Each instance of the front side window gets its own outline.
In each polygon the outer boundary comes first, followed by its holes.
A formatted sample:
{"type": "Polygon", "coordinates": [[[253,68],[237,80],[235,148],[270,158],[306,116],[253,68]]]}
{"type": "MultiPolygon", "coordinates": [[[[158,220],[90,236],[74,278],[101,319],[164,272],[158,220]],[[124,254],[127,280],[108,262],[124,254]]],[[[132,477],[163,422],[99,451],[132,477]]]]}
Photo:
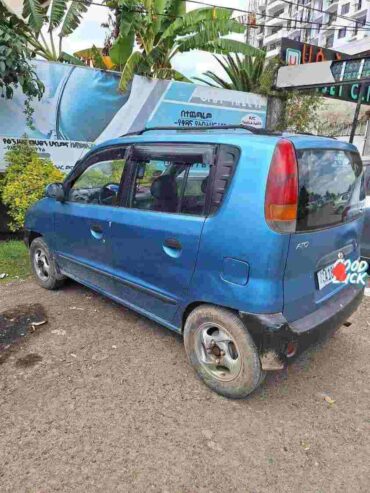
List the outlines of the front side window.
{"type": "Polygon", "coordinates": [[[173,213],[177,213],[197,215],[203,215],[205,210],[205,203],[206,195],[209,179],[210,165],[203,163],[194,163],[178,162],[174,159],[169,160],[155,159],[151,159],[144,162],[138,162],[137,165],[131,204],[132,208],[173,213]]]}
{"type": "Polygon", "coordinates": [[[95,204],[113,206],[118,206],[120,184],[126,160],[119,155],[113,156],[108,155],[100,161],[89,166],[74,182],[69,192],[68,201],[89,204],[95,204]]]}

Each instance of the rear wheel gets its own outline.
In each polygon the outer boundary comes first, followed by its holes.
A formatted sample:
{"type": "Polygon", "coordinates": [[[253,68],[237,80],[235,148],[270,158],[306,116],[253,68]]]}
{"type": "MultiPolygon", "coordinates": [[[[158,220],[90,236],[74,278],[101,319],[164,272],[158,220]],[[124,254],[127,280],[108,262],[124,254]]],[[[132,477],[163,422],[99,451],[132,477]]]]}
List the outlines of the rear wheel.
{"type": "Polygon", "coordinates": [[[190,361],[198,375],[210,388],[220,394],[230,398],[244,398],[256,389],[265,376],[261,368],[258,352],[252,338],[246,328],[244,324],[236,314],[228,310],[210,305],[204,305],[195,309],[187,318],[184,331],[184,340],[186,352],[190,361]]]}
{"type": "Polygon", "coordinates": [[[54,259],[46,243],[42,238],[39,237],[32,241],[30,248],[30,259],[33,272],[37,281],[43,288],[51,290],[59,288],[63,283],[65,278],[59,273],[54,259]]]}

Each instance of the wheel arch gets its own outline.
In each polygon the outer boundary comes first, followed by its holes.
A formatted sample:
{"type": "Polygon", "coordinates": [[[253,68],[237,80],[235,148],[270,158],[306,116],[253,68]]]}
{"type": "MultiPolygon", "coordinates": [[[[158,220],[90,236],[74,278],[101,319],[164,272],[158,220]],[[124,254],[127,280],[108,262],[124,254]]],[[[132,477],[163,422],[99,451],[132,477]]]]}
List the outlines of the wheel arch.
{"type": "Polygon", "coordinates": [[[39,232],[30,230],[31,231],[27,231],[25,235],[25,242],[28,248],[31,244],[36,238],[40,237],[42,237],[44,236],[40,233],[39,232]]]}
{"type": "Polygon", "coordinates": [[[211,306],[218,308],[222,308],[234,313],[238,315],[239,317],[239,313],[238,310],[222,305],[217,304],[206,301],[194,301],[187,305],[183,312],[182,316],[182,320],[181,333],[185,332],[184,331],[186,321],[191,312],[195,309],[202,305],[206,305],[211,306]]]}

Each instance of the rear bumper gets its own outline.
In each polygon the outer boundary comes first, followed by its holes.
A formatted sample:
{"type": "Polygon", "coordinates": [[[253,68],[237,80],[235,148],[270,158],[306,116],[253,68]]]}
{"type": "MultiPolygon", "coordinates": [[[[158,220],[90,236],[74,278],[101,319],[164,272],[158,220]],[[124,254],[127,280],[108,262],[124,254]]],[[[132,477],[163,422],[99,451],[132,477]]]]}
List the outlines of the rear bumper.
{"type": "Polygon", "coordinates": [[[261,354],[269,353],[273,352],[277,356],[280,361],[284,363],[293,358],[287,358],[287,352],[288,344],[292,342],[295,347],[294,357],[303,352],[304,350],[325,338],[332,333],[347,321],[350,316],[354,313],[360,304],[365,290],[356,286],[349,286],[339,293],[331,300],[314,312],[304,317],[293,322],[288,323],[284,316],[280,313],[263,315],[252,314],[240,311],[240,315],[251,333],[261,354]]]}

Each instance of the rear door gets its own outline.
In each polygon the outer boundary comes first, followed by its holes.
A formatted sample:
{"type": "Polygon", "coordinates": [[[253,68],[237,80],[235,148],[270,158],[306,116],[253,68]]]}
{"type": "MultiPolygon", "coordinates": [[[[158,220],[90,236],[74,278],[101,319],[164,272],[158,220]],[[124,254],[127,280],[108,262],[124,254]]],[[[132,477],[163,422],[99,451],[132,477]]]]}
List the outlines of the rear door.
{"type": "Polygon", "coordinates": [[[126,199],[126,205],[119,217],[115,218],[111,229],[115,274],[119,280],[117,296],[133,307],[153,318],[170,323],[181,303],[185,299],[195,267],[201,234],[205,220],[208,177],[213,166],[214,145],[189,145],[185,144],[161,145],[134,145],[129,166],[131,177],[131,192],[126,199]]]}
{"type": "Polygon", "coordinates": [[[345,288],[346,284],[332,284],[331,266],[338,260],[338,254],[343,254],[344,259],[358,260],[360,253],[360,240],[363,218],[362,211],[365,199],[363,166],[359,154],[342,148],[296,148],[299,173],[299,197],[296,233],[291,235],[284,279],[284,314],[288,321],[293,321],[313,312],[340,290],[345,288]]]}

